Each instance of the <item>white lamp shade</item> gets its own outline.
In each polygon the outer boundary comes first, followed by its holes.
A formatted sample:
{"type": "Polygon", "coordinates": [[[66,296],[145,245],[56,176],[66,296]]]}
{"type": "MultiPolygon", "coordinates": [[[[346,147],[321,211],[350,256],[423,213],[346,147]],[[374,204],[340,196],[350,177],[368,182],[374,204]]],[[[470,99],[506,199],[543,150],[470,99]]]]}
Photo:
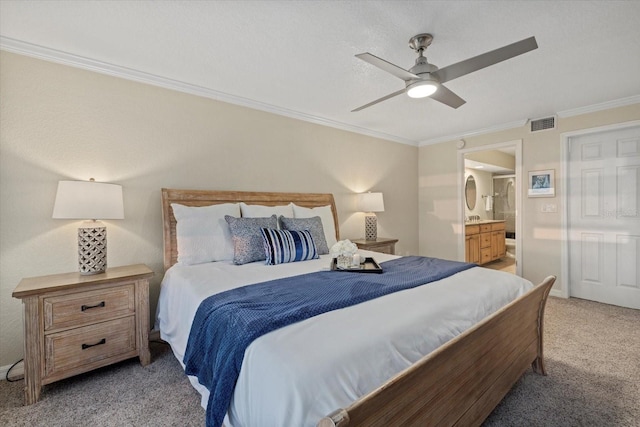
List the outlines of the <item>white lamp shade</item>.
{"type": "Polygon", "coordinates": [[[102,183],[91,181],[59,181],[52,217],[56,219],[82,219],[87,220],[91,219],[95,220],[110,219],[124,219],[124,214],[122,190],[122,186],[116,184],[102,183]]]}
{"type": "Polygon", "coordinates": [[[362,212],[383,212],[384,210],[383,194],[379,192],[369,192],[367,193],[362,193],[358,195],[358,210],[362,212]]]}

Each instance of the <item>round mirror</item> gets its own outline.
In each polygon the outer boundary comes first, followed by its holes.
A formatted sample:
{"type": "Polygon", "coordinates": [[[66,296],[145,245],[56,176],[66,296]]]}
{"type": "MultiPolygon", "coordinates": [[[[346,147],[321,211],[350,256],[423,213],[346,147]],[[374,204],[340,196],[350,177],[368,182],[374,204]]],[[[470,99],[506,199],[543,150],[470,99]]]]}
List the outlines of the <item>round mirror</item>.
{"type": "Polygon", "coordinates": [[[514,182],[511,178],[507,183],[506,190],[507,195],[506,200],[507,207],[511,208],[516,206],[515,205],[515,193],[514,182]]]}
{"type": "Polygon", "coordinates": [[[469,210],[473,210],[476,205],[476,185],[475,180],[473,176],[469,176],[466,180],[465,189],[465,196],[466,204],[469,210]]]}

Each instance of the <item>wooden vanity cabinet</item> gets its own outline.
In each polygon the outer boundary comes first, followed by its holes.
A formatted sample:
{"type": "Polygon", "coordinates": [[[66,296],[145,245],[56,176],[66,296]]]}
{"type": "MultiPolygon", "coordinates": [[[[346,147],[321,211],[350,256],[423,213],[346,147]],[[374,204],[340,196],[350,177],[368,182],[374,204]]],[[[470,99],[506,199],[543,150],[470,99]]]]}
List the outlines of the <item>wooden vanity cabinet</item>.
{"type": "Polygon", "coordinates": [[[505,236],[505,221],[487,222],[488,223],[471,224],[465,225],[465,261],[479,264],[480,265],[502,258],[506,255],[505,236]]]}
{"type": "Polygon", "coordinates": [[[465,242],[465,262],[480,264],[480,242],[479,225],[466,225],[465,242]]]}

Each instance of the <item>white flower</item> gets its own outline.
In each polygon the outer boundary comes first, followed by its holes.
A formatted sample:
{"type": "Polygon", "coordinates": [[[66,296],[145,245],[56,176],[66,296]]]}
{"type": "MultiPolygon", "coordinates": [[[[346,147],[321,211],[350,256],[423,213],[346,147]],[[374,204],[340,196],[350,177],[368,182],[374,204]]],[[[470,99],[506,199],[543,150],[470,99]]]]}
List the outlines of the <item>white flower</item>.
{"type": "Polygon", "coordinates": [[[353,256],[357,252],[358,248],[354,243],[347,239],[348,240],[343,240],[339,241],[331,247],[330,252],[331,255],[334,259],[340,255],[347,256],[353,256]]]}

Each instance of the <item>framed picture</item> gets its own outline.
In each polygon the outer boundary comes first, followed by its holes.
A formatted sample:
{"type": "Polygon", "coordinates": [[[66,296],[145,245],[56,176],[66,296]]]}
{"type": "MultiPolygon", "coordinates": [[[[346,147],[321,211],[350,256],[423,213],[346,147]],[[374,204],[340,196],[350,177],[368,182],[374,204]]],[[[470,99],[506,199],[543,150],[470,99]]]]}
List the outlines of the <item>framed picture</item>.
{"type": "Polygon", "coordinates": [[[549,170],[529,171],[528,190],[528,197],[555,197],[555,190],[554,186],[555,180],[555,171],[552,169],[549,170]]]}

